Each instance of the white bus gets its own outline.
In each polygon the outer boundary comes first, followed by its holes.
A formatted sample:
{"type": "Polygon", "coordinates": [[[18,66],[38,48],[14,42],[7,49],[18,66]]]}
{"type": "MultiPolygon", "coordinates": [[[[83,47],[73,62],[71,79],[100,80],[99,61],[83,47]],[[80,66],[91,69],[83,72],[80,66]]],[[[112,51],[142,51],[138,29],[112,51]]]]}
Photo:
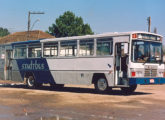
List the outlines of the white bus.
{"type": "Polygon", "coordinates": [[[66,84],[87,85],[95,84],[94,85],[97,92],[104,92],[112,88],[120,88],[124,92],[130,93],[134,91],[138,84],[146,85],[151,84],[165,84],[165,75],[163,59],[162,44],[162,36],[157,34],[146,32],[126,32],[124,33],[109,33],[94,35],[79,36],[69,37],[55,38],[32,41],[16,42],[10,44],[0,45],[0,79],[4,80],[23,81],[27,84],[28,87],[32,88],[40,86],[44,83],[48,83],[52,86],[58,87],[62,87],[66,84]]]}

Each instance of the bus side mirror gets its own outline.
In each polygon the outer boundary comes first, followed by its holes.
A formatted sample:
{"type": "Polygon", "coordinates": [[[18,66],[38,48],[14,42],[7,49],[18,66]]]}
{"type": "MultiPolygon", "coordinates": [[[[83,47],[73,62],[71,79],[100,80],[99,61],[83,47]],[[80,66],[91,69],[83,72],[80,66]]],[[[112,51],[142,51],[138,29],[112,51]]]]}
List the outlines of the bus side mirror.
{"type": "Polygon", "coordinates": [[[128,54],[128,43],[124,43],[124,54],[128,54]]]}

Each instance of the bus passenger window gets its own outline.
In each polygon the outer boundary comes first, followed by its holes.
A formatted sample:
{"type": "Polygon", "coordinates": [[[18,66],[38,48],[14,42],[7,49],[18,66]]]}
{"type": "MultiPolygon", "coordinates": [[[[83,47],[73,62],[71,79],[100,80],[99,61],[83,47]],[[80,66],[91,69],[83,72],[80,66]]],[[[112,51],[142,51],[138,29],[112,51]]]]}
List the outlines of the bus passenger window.
{"type": "Polygon", "coordinates": [[[77,41],[64,41],[62,42],[61,43],[60,52],[60,56],[76,56],[77,52],[77,41]]]}
{"type": "Polygon", "coordinates": [[[90,39],[86,40],[80,40],[80,46],[79,55],[82,56],[90,56],[94,55],[94,40],[93,39],[89,40],[90,39]]]}
{"type": "Polygon", "coordinates": [[[28,57],[31,58],[36,58],[41,57],[41,45],[39,44],[31,44],[30,46],[29,44],[28,51],[28,57]]]}
{"type": "Polygon", "coordinates": [[[15,46],[14,53],[14,58],[26,58],[26,45],[23,45],[19,46],[15,46]]]}
{"type": "Polygon", "coordinates": [[[111,55],[112,53],[112,47],[113,45],[112,38],[105,38],[101,39],[97,39],[97,50],[96,54],[99,55],[111,55]]]}
{"type": "Polygon", "coordinates": [[[45,43],[44,46],[44,57],[53,57],[58,55],[58,42],[53,42],[55,43],[45,43]]]}

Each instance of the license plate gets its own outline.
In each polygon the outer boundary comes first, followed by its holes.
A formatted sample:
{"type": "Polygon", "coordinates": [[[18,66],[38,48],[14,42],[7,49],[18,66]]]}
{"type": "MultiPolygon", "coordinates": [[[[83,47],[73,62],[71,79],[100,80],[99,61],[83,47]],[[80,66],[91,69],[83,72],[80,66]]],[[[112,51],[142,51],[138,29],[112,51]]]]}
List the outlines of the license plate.
{"type": "Polygon", "coordinates": [[[155,82],[154,79],[150,79],[150,83],[154,83],[155,82]]]}

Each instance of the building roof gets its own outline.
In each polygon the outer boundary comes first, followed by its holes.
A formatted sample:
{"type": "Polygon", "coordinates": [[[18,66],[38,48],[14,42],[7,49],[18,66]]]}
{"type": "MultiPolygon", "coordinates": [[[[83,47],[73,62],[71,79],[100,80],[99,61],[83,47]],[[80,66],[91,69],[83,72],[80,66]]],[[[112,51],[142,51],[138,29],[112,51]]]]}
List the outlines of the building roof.
{"type": "Polygon", "coordinates": [[[4,44],[8,43],[21,41],[34,40],[43,39],[48,38],[46,39],[51,38],[55,38],[55,37],[49,34],[39,30],[34,30],[36,31],[31,31],[30,30],[29,35],[27,31],[21,32],[16,32],[12,34],[5,36],[1,38],[0,39],[0,44],[4,44]]]}

